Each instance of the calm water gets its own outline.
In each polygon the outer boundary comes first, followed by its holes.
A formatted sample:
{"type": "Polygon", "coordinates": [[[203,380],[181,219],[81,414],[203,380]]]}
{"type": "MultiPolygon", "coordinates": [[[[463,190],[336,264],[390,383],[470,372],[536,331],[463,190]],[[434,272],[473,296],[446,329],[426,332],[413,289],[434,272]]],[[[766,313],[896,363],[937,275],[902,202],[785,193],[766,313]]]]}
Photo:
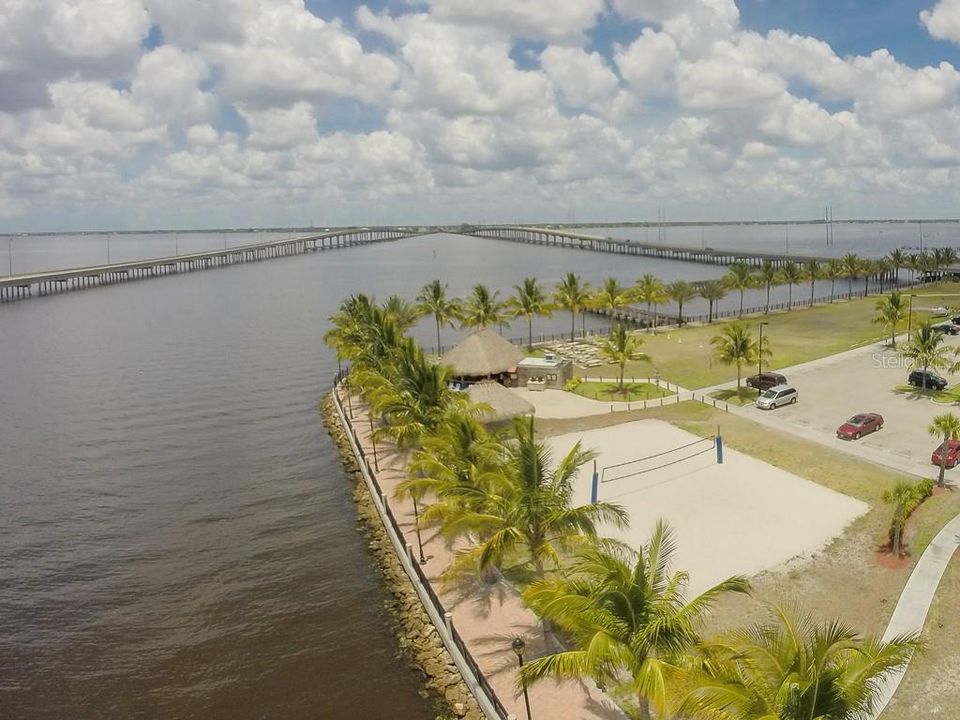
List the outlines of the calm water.
{"type": "MultiPolygon", "coordinates": [[[[336,366],[321,340],[329,315],[349,292],[413,295],[434,276],[446,280],[457,295],[482,281],[506,293],[527,274],[551,284],[570,269],[597,283],[610,274],[628,283],[646,271],[668,280],[714,277],[725,269],[448,236],[434,236],[188,274],[0,305],[0,714],[4,718],[380,718],[423,720],[431,716],[413,673],[395,660],[396,648],[382,610],[383,596],[357,530],[349,487],[316,410],[336,366]]],[[[15,238],[15,251],[47,267],[73,265],[88,251],[85,237],[15,238]]],[[[166,254],[170,236],[114,236],[126,257],[166,254]]],[[[567,330],[569,315],[536,322],[535,332],[567,330]]],[[[426,343],[436,336],[429,320],[416,333],[426,343]]],[[[525,334],[525,322],[506,334],[525,334]]]]}

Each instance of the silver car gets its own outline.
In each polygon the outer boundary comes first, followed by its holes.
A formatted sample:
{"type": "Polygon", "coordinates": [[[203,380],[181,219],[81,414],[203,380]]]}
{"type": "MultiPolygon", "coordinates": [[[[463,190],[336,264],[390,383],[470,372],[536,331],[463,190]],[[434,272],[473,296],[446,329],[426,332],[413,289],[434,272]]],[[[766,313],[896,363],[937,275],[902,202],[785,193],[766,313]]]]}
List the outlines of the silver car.
{"type": "Polygon", "coordinates": [[[758,398],[756,402],[756,406],[761,409],[772,409],[780,406],[797,402],[798,396],[796,389],[788,385],[777,385],[763,392],[758,398]]]}

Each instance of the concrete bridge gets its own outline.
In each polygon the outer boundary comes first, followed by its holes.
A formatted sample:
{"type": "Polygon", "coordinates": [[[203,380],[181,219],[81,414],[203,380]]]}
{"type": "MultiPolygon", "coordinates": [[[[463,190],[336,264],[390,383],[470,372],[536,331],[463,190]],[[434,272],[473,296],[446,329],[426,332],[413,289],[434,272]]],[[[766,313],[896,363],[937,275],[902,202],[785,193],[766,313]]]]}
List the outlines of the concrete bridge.
{"type": "Polygon", "coordinates": [[[231,265],[311,252],[330,250],[392,240],[421,234],[406,228],[362,228],[270,241],[215,250],[128,262],[15,275],[0,278],[0,302],[16,300],[62,292],[180,273],[224,267],[231,265]]]}
{"type": "Polygon", "coordinates": [[[543,228],[516,226],[486,226],[459,230],[461,234],[515,242],[655,258],[727,266],[736,262],[743,262],[753,266],[761,266],[766,260],[779,267],[792,263],[803,263],[814,260],[822,263],[834,258],[821,256],[791,255],[773,253],[674,246],[578,234],[543,228]]]}

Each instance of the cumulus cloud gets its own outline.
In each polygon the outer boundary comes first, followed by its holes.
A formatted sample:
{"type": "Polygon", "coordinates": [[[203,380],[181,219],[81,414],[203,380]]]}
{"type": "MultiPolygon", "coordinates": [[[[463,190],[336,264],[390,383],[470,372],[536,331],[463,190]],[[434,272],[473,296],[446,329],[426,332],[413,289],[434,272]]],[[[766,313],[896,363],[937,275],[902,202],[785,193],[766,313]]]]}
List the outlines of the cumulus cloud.
{"type": "MultiPolygon", "coordinates": [[[[881,47],[861,55],[838,55],[828,42],[783,28],[761,33],[742,28],[735,0],[418,0],[375,11],[360,5],[351,18],[312,10],[301,0],[0,0],[0,198],[0,217],[31,230],[55,217],[79,223],[85,218],[175,224],[174,218],[241,213],[246,224],[282,223],[290,214],[320,206],[352,223],[421,215],[423,221],[457,220],[480,210],[488,221],[553,212],[574,203],[610,217],[637,216],[637,203],[680,198],[700,218],[730,207],[769,208],[772,196],[803,215],[828,192],[838,205],[844,196],[869,198],[882,214],[917,197],[939,197],[944,208],[956,207],[953,178],[960,173],[960,74],[948,61],[911,66],[881,47]],[[616,43],[606,33],[617,24],[616,43]]],[[[960,42],[960,0],[939,0],[919,16],[931,36],[960,42]]]]}

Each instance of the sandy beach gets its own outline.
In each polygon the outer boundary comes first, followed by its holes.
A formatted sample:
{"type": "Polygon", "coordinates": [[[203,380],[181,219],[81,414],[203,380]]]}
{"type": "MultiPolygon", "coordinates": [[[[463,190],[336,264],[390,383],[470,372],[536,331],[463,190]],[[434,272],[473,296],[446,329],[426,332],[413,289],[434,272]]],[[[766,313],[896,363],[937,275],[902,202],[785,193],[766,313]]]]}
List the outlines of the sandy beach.
{"type": "MultiPolygon", "coordinates": [[[[604,533],[638,547],[644,543],[658,518],[666,519],[677,533],[676,568],[690,572],[690,593],[697,593],[734,574],[750,575],[779,565],[795,557],[814,554],[869,508],[866,504],[732,450],[724,449],[722,465],[708,442],[701,442],[682,451],[607,472],[598,498],[624,505],[631,515],[631,528],[621,531],[608,527],[604,533]],[[651,468],[699,452],[695,457],[658,469],[651,468]]],[[[684,446],[701,439],[662,421],[650,419],[599,429],[547,438],[555,463],[578,440],[598,453],[598,469],[684,446]]],[[[575,503],[590,502],[592,467],[584,466],[575,484],[575,503]]]]}

